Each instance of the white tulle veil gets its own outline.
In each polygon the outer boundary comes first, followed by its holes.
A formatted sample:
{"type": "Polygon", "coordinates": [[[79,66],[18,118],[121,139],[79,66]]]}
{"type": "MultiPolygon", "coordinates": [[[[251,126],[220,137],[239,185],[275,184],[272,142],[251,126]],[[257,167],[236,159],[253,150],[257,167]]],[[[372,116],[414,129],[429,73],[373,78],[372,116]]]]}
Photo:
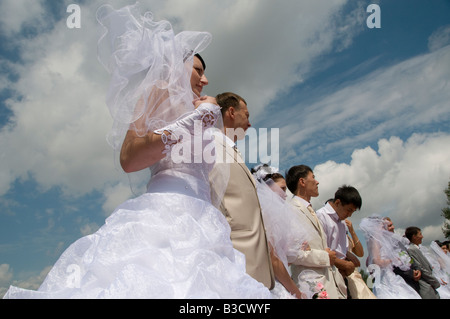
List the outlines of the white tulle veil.
{"type": "Polygon", "coordinates": [[[101,6],[97,11],[97,20],[104,29],[104,33],[98,41],[98,58],[101,63],[111,75],[111,81],[106,98],[106,102],[113,120],[113,126],[108,136],[108,141],[115,149],[119,148],[128,129],[135,129],[139,136],[144,136],[147,132],[161,128],[194,109],[192,101],[196,97],[191,88],[190,81],[194,55],[204,50],[213,38],[208,32],[185,31],[175,34],[170,23],[164,20],[158,22],[154,21],[151,12],[141,15],[138,3],[116,10],[108,5],[101,6]],[[137,127],[136,123],[142,124],[137,127]]]}
{"type": "Polygon", "coordinates": [[[421,246],[421,250],[426,257],[433,266],[433,271],[440,271],[446,274],[446,277],[450,276],[450,258],[441,248],[434,240],[429,247],[421,246]]]}
{"type": "Polygon", "coordinates": [[[377,263],[377,259],[389,260],[390,262],[389,268],[395,266],[405,271],[410,269],[411,261],[409,255],[405,252],[406,250],[407,239],[397,234],[387,230],[387,223],[389,222],[382,217],[377,215],[373,215],[369,217],[363,218],[360,223],[360,230],[364,233],[369,251],[368,261],[368,265],[377,263]]]}
{"type": "Polygon", "coordinates": [[[308,241],[311,237],[312,230],[305,225],[301,224],[296,214],[291,205],[286,202],[286,193],[269,177],[278,172],[278,169],[264,164],[253,167],[252,172],[255,179],[258,196],[260,202],[264,224],[266,231],[267,238],[277,256],[283,263],[288,270],[288,265],[291,260],[297,260],[300,251],[308,248],[308,241]]]}
{"type": "MultiPolygon", "coordinates": [[[[113,125],[107,136],[107,141],[115,149],[116,159],[128,130],[134,130],[138,136],[143,136],[149,132],[158,130],[194,112],[193,100],[198,97],[192,90],[190,80],[192,71],[194,55],[203,51],[210,44],[212,37],[209,32],[185,31],[175,34],[170,22],[164,20],[160,21],[154,21],[151,11],[141,14],[140,4],[136,3],[116,10],[109,5],[101,6],[97,11],[97,19],[104,32],[98,42],[98,58],[101,63],[111,75],[111,79],[108,91],[106,95],[106,103],[113,120],[113,125]]],[[[136,173],[128,174],[133,192],[137,195],[142,192],[149,177],[149,169],[136,173]]],[[[217,178],[227,179],[221,181],[222,186],[214,188],[223,194],[227,181],[228,174],[224,173],[217,178]]],[[[223,126],[221,116],[216,123],[216,128],[221,130],[223,126]]],[[[221,195],[215,195],[217,201],[221,195]]]]}

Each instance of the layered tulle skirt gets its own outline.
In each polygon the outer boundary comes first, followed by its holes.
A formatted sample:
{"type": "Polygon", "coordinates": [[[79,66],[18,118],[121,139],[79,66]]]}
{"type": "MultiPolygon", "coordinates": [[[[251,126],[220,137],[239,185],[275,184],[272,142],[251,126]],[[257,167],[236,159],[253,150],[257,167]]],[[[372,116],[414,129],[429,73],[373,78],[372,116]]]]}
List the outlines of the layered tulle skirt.
{"type": "Polygon", "coordinates": [[[61,256],[49,273],[38,291],[27,290],[11,286],[4,298],[270,298],[270,292],[266,287],[245,273],[245,256],[232,247],[229,225],[223,215],[208,202],[187,195],[166,193],[146,193],[119,206],[98,231],[74,242],[61,256]]]}
{"type": "Polygon", "coordinates": [[[379,275],[378,273],[379,278],[375,278],[375,281],[373,289],[374,293],[378,299],[421,299],[420,295],[410,286],[405,282],[403,278],[397,275],[389,268],[381,268],[379,275]]]}

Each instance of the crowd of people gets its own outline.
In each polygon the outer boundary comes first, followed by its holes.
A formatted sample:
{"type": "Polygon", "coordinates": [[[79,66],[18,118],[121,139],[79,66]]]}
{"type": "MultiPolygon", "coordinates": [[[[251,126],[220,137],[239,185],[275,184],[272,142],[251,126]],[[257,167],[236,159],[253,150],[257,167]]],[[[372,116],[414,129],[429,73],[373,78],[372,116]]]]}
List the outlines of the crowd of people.
{"type": "Polygon", "coordinates": [[[428,248],[421,246],[422,235],[419,228],[408,228],[405,233],[409,241],[393,232],[392,221],[378,216],[364,218],[360,225],[368,244],[368,267],[374,280],[372,291],[357,270],[365,251],[349,219],[355,211],[361,209],[362,199],[356,188],[344,184],[322,208],[315,210],[310,203],[320,192],[312,169],[306,165],[295,165],[288,170],[285,177],[274,168],[264,164],[248,169],[235,144],[250,126],[248,102],[236,93],[226,92],[213,97],[200,95],[207,83],[205,62],[199,53],[212,41],[210,33],[186,31],[175,34],[167,21],[155,22],[150,14],[140,15],[138,4],[116,10],[108,6],[101,7],[97,13],[98,20],[106,31],[99,42],[99,59],[111,74],[111,82],[107,97],[107,103],[114,121],[109,137],[110,144],[120,153],[120,162],[125,172],[131,173],[150,168],[151,176],[145,193],[118,206],[98,231],[74,242],[59,258],[37,292],[11,286],[4,298],[292,298],[305,299],[446,298],[450,263],[448,255],[435,242],[428,248]]]}
{"type": "Polygon", "coordinates": [[[267,225],[266,229],[271,247],[275,247],[276,254],[289,261],[285,266],[291,274],[292,279],[300,289],[302,298],[311,298],[304,280],[310,276],[315,277],[314,282],[323,284],[328,298],[347,299],[448,299],[450,290],[448,285],[450,278],[450,256],[448,252],[448,242],[433,241],[429,247],[422,245],[423,236],[419,227],[413,226],[406,228],[404,235],[396,234],[391,218],[374,215],[362,219],[359,226],[365,236],[368,250],[366,254],[351,222],[348,218],[362,206],[362,199],[356,188],[346,185],[339,187],[333,198],[329,199],[322,208],[315,211],[311,204],[311,197],[318,196],[318,183],[311,168],[305,165],[294,166],[287,171],[286,179],[273,168],[266,165],[260,165],[252,170],[258,183],[257,187],[264,219],[267,225]],[[358,269],[361,265],[359,258],[366,256],[366,267],[370,273],[368,280],[363,279],[358,269]],[[280,205],[274,205],[267,186],[281,195],[280,205]],[[278,248],[277,240],[292,246],[278,248]],[[294,244],[305,243],[302,247],[303,252],[299,254],[299,247],[294,244]],[[276,218],[280,218],[281,227],[272,227],[277,224],[276,218]],[[278,211],[291,212],[279,215],[278,211]],[[293,226],[297,231],[290,232],[293,226]],[[304,236],[299,236],[298,229],[304,236]],[[311,226],[308,231],[304,228],[311,226]]]}

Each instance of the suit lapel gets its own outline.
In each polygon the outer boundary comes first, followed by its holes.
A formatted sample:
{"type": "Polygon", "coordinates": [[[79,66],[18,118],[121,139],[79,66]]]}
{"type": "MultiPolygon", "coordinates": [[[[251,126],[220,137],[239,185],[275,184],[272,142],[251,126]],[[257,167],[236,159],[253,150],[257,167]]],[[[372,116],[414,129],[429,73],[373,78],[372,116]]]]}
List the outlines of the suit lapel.
{"type": "Polygon", "coordinates": [[[236,163],[243,169],[247,176],[250,180],[254,186],[255,188],[256,186],[255,181],[252,174],[251,173],[247,167],[239,154],[233,150],[232,150],[238,157],[241,160],[236,161],[235,159],[235,163],[236,163]]]}
{"type": "Polygon", "coordinates": [[[419,247],[413,246],[412,247],[412,248],[415,252],[415,257],[421,265],[422,267],[427,268],[429,268],[426,270],[432,271],[432,267],[428,260],[425,258],[422,252],[419,247]]]}
{"type": "Polygon", "coordinates": [[[317,229],[318,227],[317,223],[316,221],[306,207],[299,201],[297,199],[294,194],[294,196],[292,199],[293,202],[295,206],[299,208],[303,213],[311,222],[317,229]]]}
{"type": "Polygon", "coordinates": [[[245,162],[242,158],[238,152],[237,152],[225,142],[223,138],[217,138],[216,136],[219,145],[223,145],[221,146],[225,149],[225,153],[228,155],[223,159],[227,164],[227,160],[230,156],[233,160],[233,162],[231,163],[237,164],[243,169],[247,176],[256,188],[256,184],[252,175],[250,171],[245,164],[245,162]]]}
{"type": "Polygon", "coordinates": [[[323,240],[324,240],[323,235],[324,233],[319,221],[317,220],[319,219],[314,218],[306,207],[299,201],[297,199],[294,195],[291,201],[293,202],[294,206],[298,207],[302,212],[310,221],[314,227],[315,227],[322,239],[323,240]]]}

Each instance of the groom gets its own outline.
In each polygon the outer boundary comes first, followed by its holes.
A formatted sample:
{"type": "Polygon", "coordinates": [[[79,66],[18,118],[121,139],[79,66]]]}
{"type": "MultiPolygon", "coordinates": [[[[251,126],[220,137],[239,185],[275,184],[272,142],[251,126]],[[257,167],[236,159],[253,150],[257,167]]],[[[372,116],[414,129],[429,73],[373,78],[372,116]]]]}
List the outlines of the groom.
{"type": "Polygon", "coordinates": [[[422,299],[440,299],[439,292],[438,294],[437,290],[440,286],[439,280],[434,277],[431,265],[427,259],[420,250],[420,246],[422,243],[423,236],[419,227],[411,226],[405,229],[405,235],[410,242],[408,252],[417,264],[421,273],[421,277],[419,281],[419,293],[422,299]]]}
{"type": "MultiPolygon", "coordinates": [[[[255,183],[251,174],[235,145],[236,140],[245,138],[245,132],[250,126],[248,110],[245,99],[233,93],[228,92],[216,95],[216,101],[221,108],[224,128],[224,132],[232,134],[216,136],[215,140],[217,153],[226,155],[213,169],[210,175],[210,181],[214,180],[213,176],[229,170],[229,180],[221,203],[219,208],[226,218],[231,228],[231,238],[234,248],[243,253],[246,259],[246,272],[255,279],[264,284],[267,288],[272,289],[275,283],[268,245],[255,183]]],[[[215,182],[211,182],[212,193],[220,193],[215,182]]]]}
{"type": "Polygon", "coordinates": [[[323,283],[330,299],[347,299],[347,289],[343,278],[334,265],[336,258],[336,252],[329,249],[327,245],[327,238],[322,226],[310,202],[311,198],[319,196],[318,186],[319,182],[316,180],[311,168],[305,165],[298,165],[290,168],[286,175],[286,183],[288,188],[292,194],[287,200],[294,209],[303,225],[309,225],[312,231],[311,239],[308,242],[310,250],[300,251],[297,259],[291,264],[292,278],[297,285],[299,285],[299,275],[305,270],[314,270],[325,282],[323,283]]]}

